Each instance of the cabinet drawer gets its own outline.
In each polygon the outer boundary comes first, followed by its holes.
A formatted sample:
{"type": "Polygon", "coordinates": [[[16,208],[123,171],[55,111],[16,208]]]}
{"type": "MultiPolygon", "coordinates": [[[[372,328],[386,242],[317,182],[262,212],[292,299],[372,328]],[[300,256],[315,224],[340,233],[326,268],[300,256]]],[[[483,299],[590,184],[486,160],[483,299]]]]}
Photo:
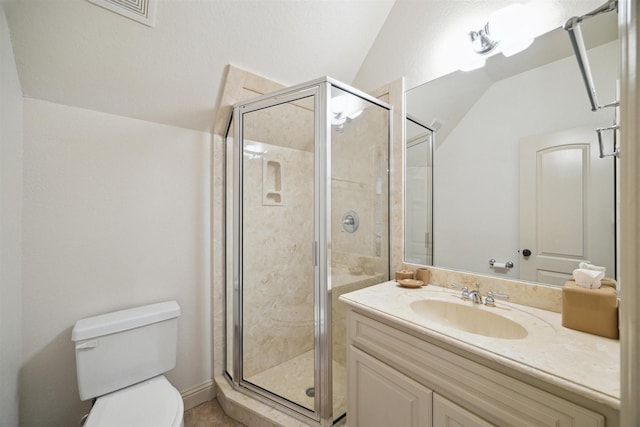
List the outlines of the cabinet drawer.
{"type": "Polygon", "coordinates": [[[604,427],[604,416],[465,358],[440,347],[365,316],[350,310],[348,317],[348,331],[350,344],[380,360],[430,389],[491,423],[501,426],[604,427]]]}

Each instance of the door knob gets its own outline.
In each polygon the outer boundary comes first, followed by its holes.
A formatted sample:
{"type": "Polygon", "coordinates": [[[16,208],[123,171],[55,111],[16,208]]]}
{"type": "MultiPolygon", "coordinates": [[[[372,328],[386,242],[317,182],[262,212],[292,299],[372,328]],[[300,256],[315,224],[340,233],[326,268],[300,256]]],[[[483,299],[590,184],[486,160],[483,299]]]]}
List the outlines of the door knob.
{"type": "Polygon", "coordinates": [[[527,249],[523,249],[522,251],[522,255],[525,257],[529,257],[531,254],[531,250],[527,249]]]}

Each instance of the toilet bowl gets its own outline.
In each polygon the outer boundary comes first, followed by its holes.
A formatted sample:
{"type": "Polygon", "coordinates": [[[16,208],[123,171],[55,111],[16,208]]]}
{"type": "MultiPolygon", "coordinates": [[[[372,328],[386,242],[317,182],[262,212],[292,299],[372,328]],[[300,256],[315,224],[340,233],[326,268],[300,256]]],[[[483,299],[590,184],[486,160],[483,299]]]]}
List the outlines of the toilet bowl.
{"type": "Polygon", "coordinates": [[[183,427],[183,415],[184,407],[180,393],[174,388],[164,376],[159,376],[146,381],[106,395],[97,399],[83,427],[112,427],[116,426],[157,427],[161,426],[174,427],[183,427]]]}
{"type": "Polygon", "coordinates": [[[96,399],[83,427],[183,427],[183,417],[184,405],[180,393],[171,384],[163,374],[175,367],[177,344],[177,319],[180,314],[180,308],[174,300],[105,314],[79,320],[74,327],[72,334],[76,352],[76,367],[79,393],[81,400],[96,399]]]}

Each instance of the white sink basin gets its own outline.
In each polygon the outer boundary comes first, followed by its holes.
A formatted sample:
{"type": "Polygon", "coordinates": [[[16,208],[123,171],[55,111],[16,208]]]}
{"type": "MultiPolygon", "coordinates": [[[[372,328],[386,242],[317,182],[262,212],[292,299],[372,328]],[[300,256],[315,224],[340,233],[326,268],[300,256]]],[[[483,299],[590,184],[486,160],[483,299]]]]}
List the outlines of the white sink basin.
{"type": "Polygon", "coordinates": [[[528,331],[520,323],[496,313],[493,308],[477,304],[447,301],[439,299],[423,299],[410,302],[410,308],[424,320],[460,330],[466,332],[493,338],[510,339],[522,339],[527,337],[528,331]]]}

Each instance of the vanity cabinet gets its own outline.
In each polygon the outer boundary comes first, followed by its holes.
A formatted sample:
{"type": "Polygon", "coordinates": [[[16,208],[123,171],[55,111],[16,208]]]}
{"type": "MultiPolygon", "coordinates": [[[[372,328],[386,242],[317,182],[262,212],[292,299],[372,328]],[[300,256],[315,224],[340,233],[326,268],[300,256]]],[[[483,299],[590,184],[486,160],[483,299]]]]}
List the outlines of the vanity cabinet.
{"type": "Polygon", "coordinates": [[[348,420],[349,426],[385,427],[393,426],[414,427],[432,427],[432,391],[424,386],[356,348],[351,346],[349,352],[348,383],[354,387],[350,395],[348,411],[348,420]]]}
{"type": "Polygon", "coordinates": [[[348,418],[350,427],[395,426],[428,426],[439,427],[453,425],[468,427],[496,425],[500,426],[605,427],[604,416],[525,382],[488,367],[471,358],[464,357],[449,344],[426,338],[415,332],[395,325],[386,319],[382,321],[348,307],[348,418]]]}
{"type": "Polygon", "coordinates": [[[492,427],[492,424],[488,423],[472,413],[466,410],[460,406],[437,394],[433,394],[433,426],[453,426],[476,427],[492,427]]]}

